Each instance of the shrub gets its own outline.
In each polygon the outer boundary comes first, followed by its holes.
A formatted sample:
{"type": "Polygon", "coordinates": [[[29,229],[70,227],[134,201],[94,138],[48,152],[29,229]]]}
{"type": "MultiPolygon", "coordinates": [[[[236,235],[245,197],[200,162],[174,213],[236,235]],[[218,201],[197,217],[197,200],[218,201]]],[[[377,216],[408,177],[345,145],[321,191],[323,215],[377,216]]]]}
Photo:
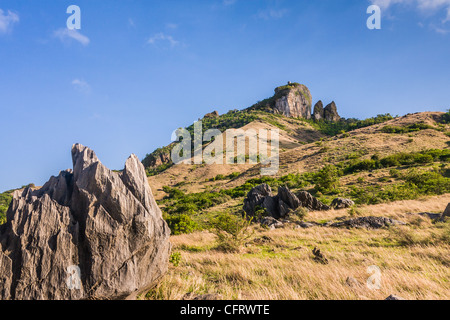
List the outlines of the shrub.
{"type": "Polygon", "coordinates": [[[333,165],[327,165],[323,168],[316,174],[315,179],[316,184],[315,189],[320,192],[326,194],[335,192],[340,185],[339,179],[340,173],[338,169],[333,165]]]}
{"type": "Polygon", "coordinates": [[[191,233],[199,229],[197,223],[193,221],[191,217],[185,214],[179,214],[181,215],[166,216],[165,219],[169,226],[173,235],[177,235],[191,233]]]}
{"type": "Polygon", "coordinates": [[[170,255],[169,262],[170,263],[171,263],[175,266],[173,267],[178,267],[181,261],[181,253],[179,252],[174,252],[170,255]]]}
{"type": "Polygon", "coordinates": [[[238,216],[226,213],[222,213],[216,218],[211,221],[211,230],[218,238],[218,248],[226,252],[235,252],[239,251],[246,241],[253,235],[250,231],[251,220],[244,219],[238,216]]]}
{"type": "Polygon", "coordinates": [[[6,213],[10,204],[11,200],[12,200],[12,196],[9,192],[5,192],[5,193],[0,194],[0,225],[6,223],[6,213]]]}
{"type": "Polygon", "coordinates": [[[181,191],[181,190],[167,186],[164,186],[163,189],[164,192],[168,194],[167,198],[170,199],[177,199],[182,197],[186,195],[181,191]]]}

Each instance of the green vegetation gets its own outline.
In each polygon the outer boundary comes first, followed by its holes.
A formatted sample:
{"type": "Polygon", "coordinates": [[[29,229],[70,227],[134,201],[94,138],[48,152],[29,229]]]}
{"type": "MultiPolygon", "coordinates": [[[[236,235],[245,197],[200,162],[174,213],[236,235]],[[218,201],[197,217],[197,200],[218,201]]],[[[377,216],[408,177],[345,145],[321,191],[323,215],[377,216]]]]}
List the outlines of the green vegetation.
{"type": "Polygon", "coordinates": [[[185,214],[179,214],[175,215],[165,215],[164,218],[166,221],[173,235],[187,234],[199,230],[198,224],[194,221],[193,221],[191,217],[185,214]]]}
{"type": "Polygon", "coordinates": [[[327,165],[321,169],[315,176],[315,189],[320,192],[325,194],[336,193],[338,192],[338,188],[340,185],[339,178],[341,174],[337,168],[333,165],[327,165]]]}
{"type": "Polygon", "coordinates": [[[399,153],[391,155],[381,159],[376,156],[372,157],[372,159],[358,160],[352,160],[347,163],[343,163],[339,164],[345,174],[351,174],[357,172],[374,170],[378,169],[402,166],[408,166],[429,164],[436,161],[445,162],[450,162],[450,150],[446,149],[442,150],[438,149],[431,149],[423,152],[407,153],[399,153]]]}
{"type": "Polygon", "coordinates": [[[218,240],[218,248],[226,252],[238,252],[244,244],[253,234],[249,229],[251,221],[238,216],[226,213],[222,213],[216,218],[211,221],[211,231],[217,236],[218,240]]]}
{"type": "Polygon", "coordinates": [[[6,223],[6,213],[10,204],[12,197],[11,193],[8,191],[9,192],[1,193],[0,196],[0,225],[6,223]]]}
{"type": "Polygon", "coordinates": [[[164,209],[166,213],[171,215],[176,214],[186,214],[190,215],[195,214],[207,209],[218,205],[224,203],[230,199],[224,192],[203,192],[199,193],[185,194],[179,190],[175,189],[176,188],[165,187],[164,190],[168,195],[165,200],[160,201],[160,204],[166,204],[165,209],[164,209]]]}
{"type": "Polygon", "coordinates": [[[401,126],[403,127],[397,126],[386,126],[381,129],[383,133],[404,134],[406,133],[415,132],[423,130],[432,129],[436,130],[438,128],[422,123],[416,123],[418,124],[413,124],[406,126],[401,126]]]}
{"type": "Polygon", "coordinates": [[[446,124],[450,124],[450,110],[448,110],[448,112],[443,115],[442,119],[442,123],[446,124]]]}
{"type": "Polygon", "coordinates": [[[170,255],[169,259],[169,263],[172,263],[174,267],[178,267],[181,261],[181,253],[179,252],[174,252],[170,255]]]}
{"type": "Polygon", "coordinates": [[[220,174],[213,178],[206,180],[212,182],[216,181],[229,180],[231,180],[237,178],[240,174],[239,172],[234,172],[226,176],[221,174],[220,174]]]}
{"type": "Polygon", "coordinates": [[[340,134],[345,134],[347,132],[385,122],[394,119],[393,115],[387,114],[379,115],[374,117],[363,120],[353,119],[343,119],[338,122],[329,122],[324,120],[318,121],[301,119],[303,121],[307,122],[315,128],[325,134],[330,136],[334,136],[340,134]]]}

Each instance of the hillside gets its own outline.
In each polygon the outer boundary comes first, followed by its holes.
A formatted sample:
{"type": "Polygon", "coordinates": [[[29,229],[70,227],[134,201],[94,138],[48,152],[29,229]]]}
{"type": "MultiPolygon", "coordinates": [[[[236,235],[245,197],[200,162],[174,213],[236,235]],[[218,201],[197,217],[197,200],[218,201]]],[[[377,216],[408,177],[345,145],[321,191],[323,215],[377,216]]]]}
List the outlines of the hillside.
{"type": "MultiPolygon", "coordinates": [[[[346,119],[331,121],[290,117],[273,111],[274,101],[267,99],[245,110],[232,112],[221,116],[205,117],[207,128],[218,127],[223,133],[227,128],[258,129],[280,129],[280,170],[276,176],[264,177],[260,175],[261,164],[197,165],[175,165],[159,162],[162,170],[149,170],[149,184],[172,229],[177,235],[172,236],[175,258],[168,276],[158,287],[147,294],[148,299],[188,299],[198,297],[217,299],[382,299],[392,294],[397,294],[408,299],[449,299],[450,253],[450,223],[437,222],[422,213],[442,213],[450,201],[450,137],[449,113],[437,112],[425,112],[396,117],[381,115],[366,120],[346,119]],[[355,205],[346,209],[323,211],[304,211],[292,213],[282,227],[271,230],[254,223],[240,231],[252,233],[251,237],[242,243],[238,252],[227,252],[220,249],[221,238],[217,236],[217,222],[225,216],[238,217],[244,215],[243,204],[248,192],[262,183],[267,183],[275,193],[278,187],[286,186],[296,194],[301,191],[307,191],[328,206],[334,198],[341,197],[353,200],[355,205]],[[407,225],[386,227],[378,230],[329,228],[330,224],[349,219],[370,216],[399,220],[407,225]],[[381,290],[370,290],[364,283],[369,276],[367,268],[372,265],[380,266],[385,279],[381,290]],[[319,247],[328,259],[326,265],[315,262],[311,249],[319,247]],[[300,222],[309,226],[305,230],[300,222]]],[[[170,146],[157,151],[163,153],[172,150],[170,146]]]]}

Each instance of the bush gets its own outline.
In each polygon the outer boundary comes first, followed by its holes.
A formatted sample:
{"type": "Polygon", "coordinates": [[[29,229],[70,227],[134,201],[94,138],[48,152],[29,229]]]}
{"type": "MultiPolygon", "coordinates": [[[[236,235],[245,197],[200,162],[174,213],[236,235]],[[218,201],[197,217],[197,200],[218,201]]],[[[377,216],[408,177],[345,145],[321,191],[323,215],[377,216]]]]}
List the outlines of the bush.
{"type": "Polygon", "coordinates": [[[0,194],[0,225],[6,223],[6,213],[9,207],[10,203],[12,199],[12,195],[8,192],[7,192],[0,194]]]}
{"type": "Polygon", "coordinates": [[[167,199],[178,199],[186,195],[181,191],[181,190],[167,186],[164,186],[163,189],[164,192],[168,194],[167,199]]]}
{"type": "Polygon", "coordinates": [[[181,261],[181,253],[179,252],[175,252],[171,254],[169,259],[169,263],[171,263],[175,266],[173,267],[178,267],[181,261]]]}
{"type": "Polygon", "coordinates": [[[418,124],[414,124],[403,127],[395,126],[385,126],[380,130],[384,133],[405,134],[406,133],[419,131],[429,129],[436,129],[435,127],[422,123],[416,123],[418,124]]]}
{"type": "Polygon", "coordinates": [[[166,216],[165,219],[169,226],[173,235],[187,234],[199,229],[198,224],[194,221],[193,221],[191,217],[185,214],[179,214],[181,215],[166,216]]]}
{"type": "Polygon", "coordinates": [[[216,218],[211,221],[211,230],[218,238],[218,248],[226,252],[238,252],[247,240],[254,234],[250,232],[249,226],[250,228],[251,221],[238,216],[226,213],[222,213],[216,218]]]}
{"type": "Polygon", "coordinates": [[[315,177],[315,183],[316,181],[315,189],[320,192],[324,194],[332,193],[336,192],[336,190],[340,185],[339,179],[340,173],[338,169],[333,165],[327,165],[318,172],[315,177]]]}

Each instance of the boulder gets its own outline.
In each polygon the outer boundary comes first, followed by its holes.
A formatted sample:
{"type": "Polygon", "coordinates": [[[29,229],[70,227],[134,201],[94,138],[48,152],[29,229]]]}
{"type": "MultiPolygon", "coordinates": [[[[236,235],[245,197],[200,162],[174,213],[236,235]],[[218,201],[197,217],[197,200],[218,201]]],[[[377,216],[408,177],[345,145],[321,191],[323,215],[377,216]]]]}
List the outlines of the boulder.
{"type": "Polygon", "coordinates": [[[395,295],[391,295],[384,300],[386,301],[400,301],[405,300],[405,299],[399,296],[395,295]]]}
{"type": "Polygon", "coordinates": [[[352,228],[357,228],[378,229],[394,225],[406,225],[403,222],[383,217],[360,217],[357,218],[331,224],[331,227],[335,227],[339,228],[343,227],[352,228]]]}
{"type": "Polygon", "coordinates": [[[315,121],[319,121],[323,119],[324,119],[324,108],[323,104],[321,100],[320,100],[315,104],[313,112],[313,118],[315,121]]]}
{"type": "Polygon", "coordinates": [[[267,197],[272,197],[272,191],[269,185],[265,184],[262,184],[258,186],[251,189],[247,196],[244,200],[244,204],[243,208],[246,214],[251,217],[255,216],[256,211],[256,207],[259,206],[263,208],[267,208],[266,206],[272,207],[274,205],[265,201],[267,197]]]}
{"type": "Polygon", "coordinates": [[[333,200],[331,204],[331,207],[338,210],[338,209],[342,209],[349,208],[355,205],[354,201],[353,201],[349,199],[339,198],[337,198],[333,200]]]}
{"type": "Polygon", "coordinates": [[[283,223],[272,217],[264,217],[261,222],[261,226],[271,228],[269,229],[274,229],[283,227],[283,223]]]}
{"type": "Polygon", "coordinates": [[[280,201],[282,201],[287,204],[290,209],[294,210],[300,207],[301,204],[299,200],[296,195],[289,190],[289,188],[285,187],[279,187],[278,192],[278,197],[280,201]]]}
{"type": "Polygon", "coordinates": [[[337,111],[337,108],[335,103],[334,101],[328,105],[324,108],[324,119],[327,121],[333,122],[337,122],[341,119],[337,111]]]}
{"type": "Polygon", "coordinates": [[[300,202],[300,206],[301,206],[310,210],[315,211],[326,211],[331,209],[330,207],[324,204],[316,198],[309,193],[305,191],[300,192],[296,195],[300,202]]]}
{"type": "Polygon", "coordinates": [[[143,166],[135,154],[129,157],[122,172],[117,173],[106,168],[89,148],[77,144],[72,147],[73,170],[62,171],[58,177],[52,177],[40,190],[32,191],[29,187],[21,192],[16,191],[7,213],[7,223],[0,227],[0,300],[68,300],[91,299],[120,299],[133,298],[155,286],[167,270],[170,247],[170,231],[152,195],[143,166]]]}

